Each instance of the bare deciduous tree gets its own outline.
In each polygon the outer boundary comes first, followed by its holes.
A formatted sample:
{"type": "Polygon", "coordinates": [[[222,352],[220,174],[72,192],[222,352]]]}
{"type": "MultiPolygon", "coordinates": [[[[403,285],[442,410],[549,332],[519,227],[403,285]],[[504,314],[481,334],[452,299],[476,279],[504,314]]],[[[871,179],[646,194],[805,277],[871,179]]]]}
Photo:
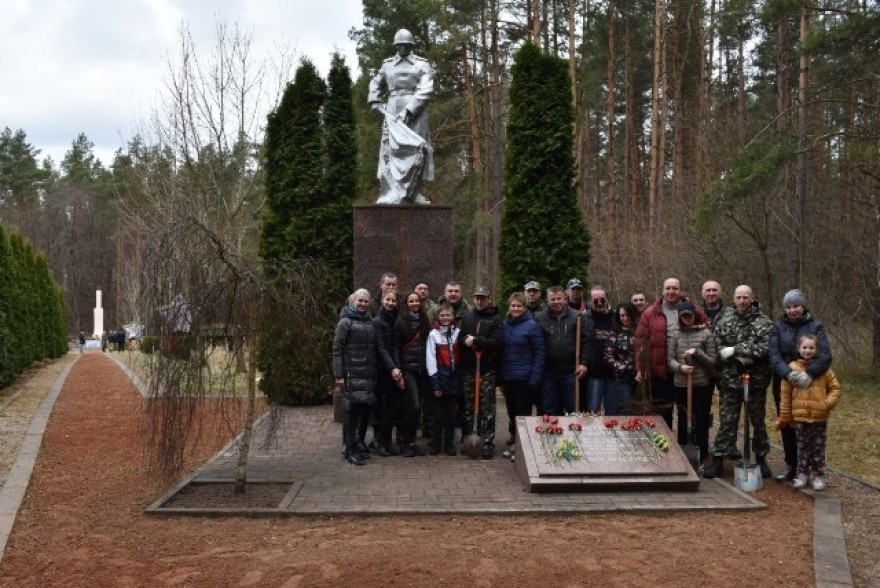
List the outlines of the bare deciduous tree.
{"type": "Polygon", "coordinates": [[[287,321],[291,328],[306,328],[304,316],[324,312],[327,305],[310,295],[322,281],[318,264],[306,261],[291,267],[266,268],[256,257],[263,186],[259,148],[266,114],[281,93],[276,91],[287,79],[292,58],[282,54],[280,70],[252,56],[250,34],[218,22],[213,52],[207,57],[199,52],[186,26],[181,28],[179,55],[168,60],[168,76],[158,104],[144,130],[144,139],[137,138],[116,161],[123,227],[118,248],[124,252],[126,265],[119,274],[126,301],[156,339],[145,377],[151,392],[149,446],[154,464],[166,475],[174,475],[182,465],[186,447],[199,437],[205,409],[222,414],[221,423],[232,435],[243,428],[236,491],[244,491],[250,437],[257,406],[254,349],[264,310],[271,308],[274,320],[287,321]]]}

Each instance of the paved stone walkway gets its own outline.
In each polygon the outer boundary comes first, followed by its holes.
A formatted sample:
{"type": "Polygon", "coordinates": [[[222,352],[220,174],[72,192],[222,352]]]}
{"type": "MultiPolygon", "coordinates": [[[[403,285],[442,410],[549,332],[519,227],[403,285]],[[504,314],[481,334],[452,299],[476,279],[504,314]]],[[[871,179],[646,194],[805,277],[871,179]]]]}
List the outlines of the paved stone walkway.
{"type": "MultiPolygon", "coordinates": [[[[501,456],[499,446],[494,460],[473,460],[462,455],[406,458],[373,456],[365,467],[350,466],[341,456],[340,425],[333,423],[332,407],[285,409],[275,445],[265,448],[267,421],[258,424],[249,462],[248,482],[290,482],[296,484],[295,494],[283,510],[288,513],[509,513],[662,510],[747,509],[762,508],[762,503],[721,480],[702,480],[698,492],[641,491],[596,493],[527,493],[515,473],[512,462],[501,456]]],[[[231,482],[234,478],[238,449],[230,444],[191,478],[196,482],[231,482]]],[[[503,441],[508,437],[500,422],[496,439],[503,441]]],[[[506,426],[506,413],[501,400],[498,412],[506,426]]]]}

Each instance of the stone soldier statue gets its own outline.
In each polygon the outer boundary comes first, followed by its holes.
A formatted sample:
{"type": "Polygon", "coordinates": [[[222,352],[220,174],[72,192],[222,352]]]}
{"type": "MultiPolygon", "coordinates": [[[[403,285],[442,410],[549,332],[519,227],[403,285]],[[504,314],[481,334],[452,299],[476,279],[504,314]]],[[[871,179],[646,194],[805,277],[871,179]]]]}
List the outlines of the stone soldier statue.
{"type": "Polygon", "coordinates": [[[385,117],[380,148],[377,177],[380,181],[380,193],[377,203],[384,204],[416,203],[423,204],[429,203],[422,193],[422,182],[434,180],[434,166],[427,109],[427,103],[433,96],[433,71],[427,60],[412,53],[415,38],[408,30],[402,29],[395,34],[393,43],[397,51],[396,55],[384,60],[378,72],[370,81],[368,99],[373,109],[381,111],[385,117]],[[387,102],[383,105],[383,96],[387,96],[387,102]]]}

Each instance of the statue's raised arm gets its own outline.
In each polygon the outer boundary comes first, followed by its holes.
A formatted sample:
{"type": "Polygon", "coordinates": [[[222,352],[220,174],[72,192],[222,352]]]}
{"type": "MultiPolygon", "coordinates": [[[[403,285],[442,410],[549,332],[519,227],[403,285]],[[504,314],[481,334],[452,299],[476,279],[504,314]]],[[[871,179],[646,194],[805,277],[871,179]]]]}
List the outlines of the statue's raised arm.
{"type": "Polygon", "coordinates": [[[384,117],[377,176],[380,182],[379,204],[429,204],[422,191],[422,182],[434,180],[434,165],[427,108],[427,104],[433,97],[433,71],[427,60],[412,53],[414,38],[409,31],[402,29],[395,34],[394,45],[397,51],[396,55],[384,60],[378,72],[370,81],[368,100],[374,110],[381,112],[384,117]]]}

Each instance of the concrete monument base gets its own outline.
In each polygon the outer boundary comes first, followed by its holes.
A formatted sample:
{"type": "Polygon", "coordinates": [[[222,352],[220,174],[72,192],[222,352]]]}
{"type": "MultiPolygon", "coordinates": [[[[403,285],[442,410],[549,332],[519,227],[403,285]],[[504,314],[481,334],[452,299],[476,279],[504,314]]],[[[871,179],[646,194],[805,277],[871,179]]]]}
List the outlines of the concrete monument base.
{"type": "Polygon", "coordinates": [[[355,205],[354,213],[354,288],[368,288],[372,296],[378,295],[377,287],[382,273],[393,272],[398,276],[398,291],[404,295],[410,292],[417,283],[424,282],[428,284],[433,299],[442,295],[445,284],[454,274],[453,251],[453,211],[451,206],[423,205],[355,205]]]}
{"type": "Polygon", "coordinates": [[[517,432],[515,469],[528,492],[587,492],[617,490],[645,490],[698,491],[700,480],[661,417],[657,416],[637,417],[653,421],[654,425],[649,431],[666,437],[669,441],[668,450],[664,451],[656,448],[644,430],[627,431],[618,426],[611,428],[605,426],[612,418],[623,424],[632,417],[556,417],[563,432],[555,435],[537,432],[536,428],[548,426],[540,417],[516,417],[517,432]],[[579,456],[565,457],[560,447],[565,442],[570,449],[576,449],[579,456]],[[581,430],[572,430],[579,426],[581,430]]]}

